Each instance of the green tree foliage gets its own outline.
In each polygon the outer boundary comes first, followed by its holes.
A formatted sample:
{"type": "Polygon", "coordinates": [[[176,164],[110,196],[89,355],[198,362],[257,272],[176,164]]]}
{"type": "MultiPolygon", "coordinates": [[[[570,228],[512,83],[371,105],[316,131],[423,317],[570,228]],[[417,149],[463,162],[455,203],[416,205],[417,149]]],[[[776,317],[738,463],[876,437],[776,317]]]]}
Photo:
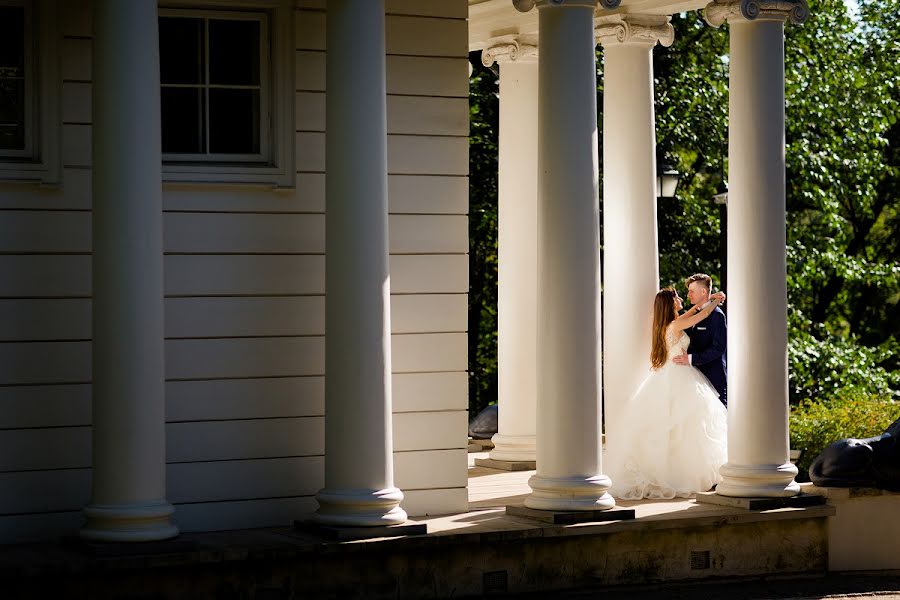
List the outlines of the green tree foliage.
{"type": "MultiPolygon", "coordinates": [[[[900,388],[900,181],[900,9],[896,0],[861,0],[859,14],[850,16],[842,0],[822,0],[813,4],[809,21],[801,26],[787,26],[785,40],[787,187],[787,208],[790,392],[792,402],[810,399],[827,402],[857,390],[880,397],[896,397],[900,388]]],[[[661,199],[658,205],[661,285],[680,282],[685,275],[701,270],[720,280],[719,212],[710,200],[727,177],[728,31],[709,28],[697,12],[673,16],[676,38],[672,47],[654,49],[654,62],[658,148],[683,174],[676,200],[661,199]]],[[[471,325],[481,327],[469,353],[473,380],[482,382],[469,399],[472,409],[484,407],[496,392],[484,383],[496,375],[496,352],[488,347],[496,337],[496,291],[475,288],[496,283],[496,169],[497,91],[495,74],[478,67],[472,77],[471,216],[471,325]]],[[[598,52],[598,95],[602,97],[602,52],[598,52]]]]}

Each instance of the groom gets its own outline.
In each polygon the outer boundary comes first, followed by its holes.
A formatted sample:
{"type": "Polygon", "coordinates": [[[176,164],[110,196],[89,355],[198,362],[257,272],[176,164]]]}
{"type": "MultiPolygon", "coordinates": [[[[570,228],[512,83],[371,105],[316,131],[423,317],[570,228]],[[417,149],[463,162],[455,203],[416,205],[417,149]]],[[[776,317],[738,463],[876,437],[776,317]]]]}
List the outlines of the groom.
{"type": "MultiPolygon", "coordinates": [[[[706,319],[685,331],[691,339],[687,352],[672,358],[676,364],[696,367],[704,374],[719,393],[720,400],[727,408],[726,371],[726,347],[727,325],[723,311],[717,307],[706,319]]],[[[688,290],[687,294],[689,302],[693,305],[689,310],[699,312],[709,299],[711,288],[711,277],[705,274],[694,274],[685,281],[688,290]]]]}

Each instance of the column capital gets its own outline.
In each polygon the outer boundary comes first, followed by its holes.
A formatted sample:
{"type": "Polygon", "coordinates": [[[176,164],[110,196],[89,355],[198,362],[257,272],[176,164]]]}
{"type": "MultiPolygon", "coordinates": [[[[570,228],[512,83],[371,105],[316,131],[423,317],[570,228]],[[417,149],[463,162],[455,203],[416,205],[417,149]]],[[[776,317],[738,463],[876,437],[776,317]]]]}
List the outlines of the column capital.
{"type": "Polygon", "coordinates": [[[529,34],[513,34],[490,38],[482,52],[482,64],[486,67],[490,67],[495,63],[524,62],[532,63],[537,61],[538,54],[537,35],[529,34]]]}
{"type": "Polygon", "coordinates": [[[674,42],[674,28],[671,24],[669,16],[645,15],[619,14],[599,17],[596,21],[595,32],[597,40],[605,47],[620,45],[641,45],[651,48],[658,43],[667,47],[674,42]]]}
{"type": "Polygon", "coordinates": [[[772,20],[789,21],[795,25],[800,25],[807,20],[809,13],[809,8],[806,0],[717,0],[707,5],[704,11],[704,16],[707,23],[714,28],[720,27],[723,23],[741,20],[751,21],[758,20],[772,20]]]}
{"type": "Polygon", "coordinates": [[[534,8],[553,7],[595,7],[599,4],[601,8],[610,10],[618,7],[622,0],[512,0],[513,5],[519,12],[528,12],[534,8]]]}

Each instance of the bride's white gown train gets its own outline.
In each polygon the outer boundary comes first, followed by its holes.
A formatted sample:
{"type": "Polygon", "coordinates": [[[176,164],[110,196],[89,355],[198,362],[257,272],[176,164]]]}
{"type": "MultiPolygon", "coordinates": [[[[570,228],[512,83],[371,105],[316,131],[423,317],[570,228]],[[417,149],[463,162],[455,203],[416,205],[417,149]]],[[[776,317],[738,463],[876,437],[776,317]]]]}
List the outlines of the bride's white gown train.
{"type": "Polygon", "coordinates": [[[647,499],[667,499],[693,496],[696,492],[706,491],[721,480],[718,469],[727,459],[727,425],[726,410],[719,400],[718,394],[703,374],[695,368],[674,364],[670,360],[689,346],[688,334],[672,331],[671,326],[667,332],[668,360],[664,366],[648,375],[634,396],[626,404],[614,425],[615,429],[606,433],[607,447],[604,462],[605,471],[612,481],[610,492],[614,497],[625,500],[647,499]]]}

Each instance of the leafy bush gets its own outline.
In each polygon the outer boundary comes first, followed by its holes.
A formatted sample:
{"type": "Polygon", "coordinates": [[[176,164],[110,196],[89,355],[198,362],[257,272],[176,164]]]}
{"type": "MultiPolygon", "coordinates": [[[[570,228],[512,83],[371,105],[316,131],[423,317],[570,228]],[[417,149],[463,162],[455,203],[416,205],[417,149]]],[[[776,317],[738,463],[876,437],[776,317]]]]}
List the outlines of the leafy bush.
{"type": "Polygon", "coordinates": [[[803,451],[797,465],[800,472],[798,478],[802,481],[808,481],[808,470],[813,460],[830,444],[844,438],[864,438],[878,435],[886,430],[888,426],[900,416],[900,403],[894,402],[886,395],[875,395],[859,390],[846,390],[830,402],[816,401],[805,401],[792,408],[790,416],[790,437],[791,449],[803,451]]]}
{"type": "Polygon", "coordinates": [[[896,370],[896,363],[900,355],[897,349],[897,341],[891,337],[879,346],[873,347],[863,344],[853,335],[840,336],[830,335],[808,322],[804,328],[792,322],[789,331],[789,396],[792,404],[811,398],[827,401],[839,397],[847,390],[866,390],[870,395],[900,398],[897,391],[900,387],[900,371],[896,370]]]}

